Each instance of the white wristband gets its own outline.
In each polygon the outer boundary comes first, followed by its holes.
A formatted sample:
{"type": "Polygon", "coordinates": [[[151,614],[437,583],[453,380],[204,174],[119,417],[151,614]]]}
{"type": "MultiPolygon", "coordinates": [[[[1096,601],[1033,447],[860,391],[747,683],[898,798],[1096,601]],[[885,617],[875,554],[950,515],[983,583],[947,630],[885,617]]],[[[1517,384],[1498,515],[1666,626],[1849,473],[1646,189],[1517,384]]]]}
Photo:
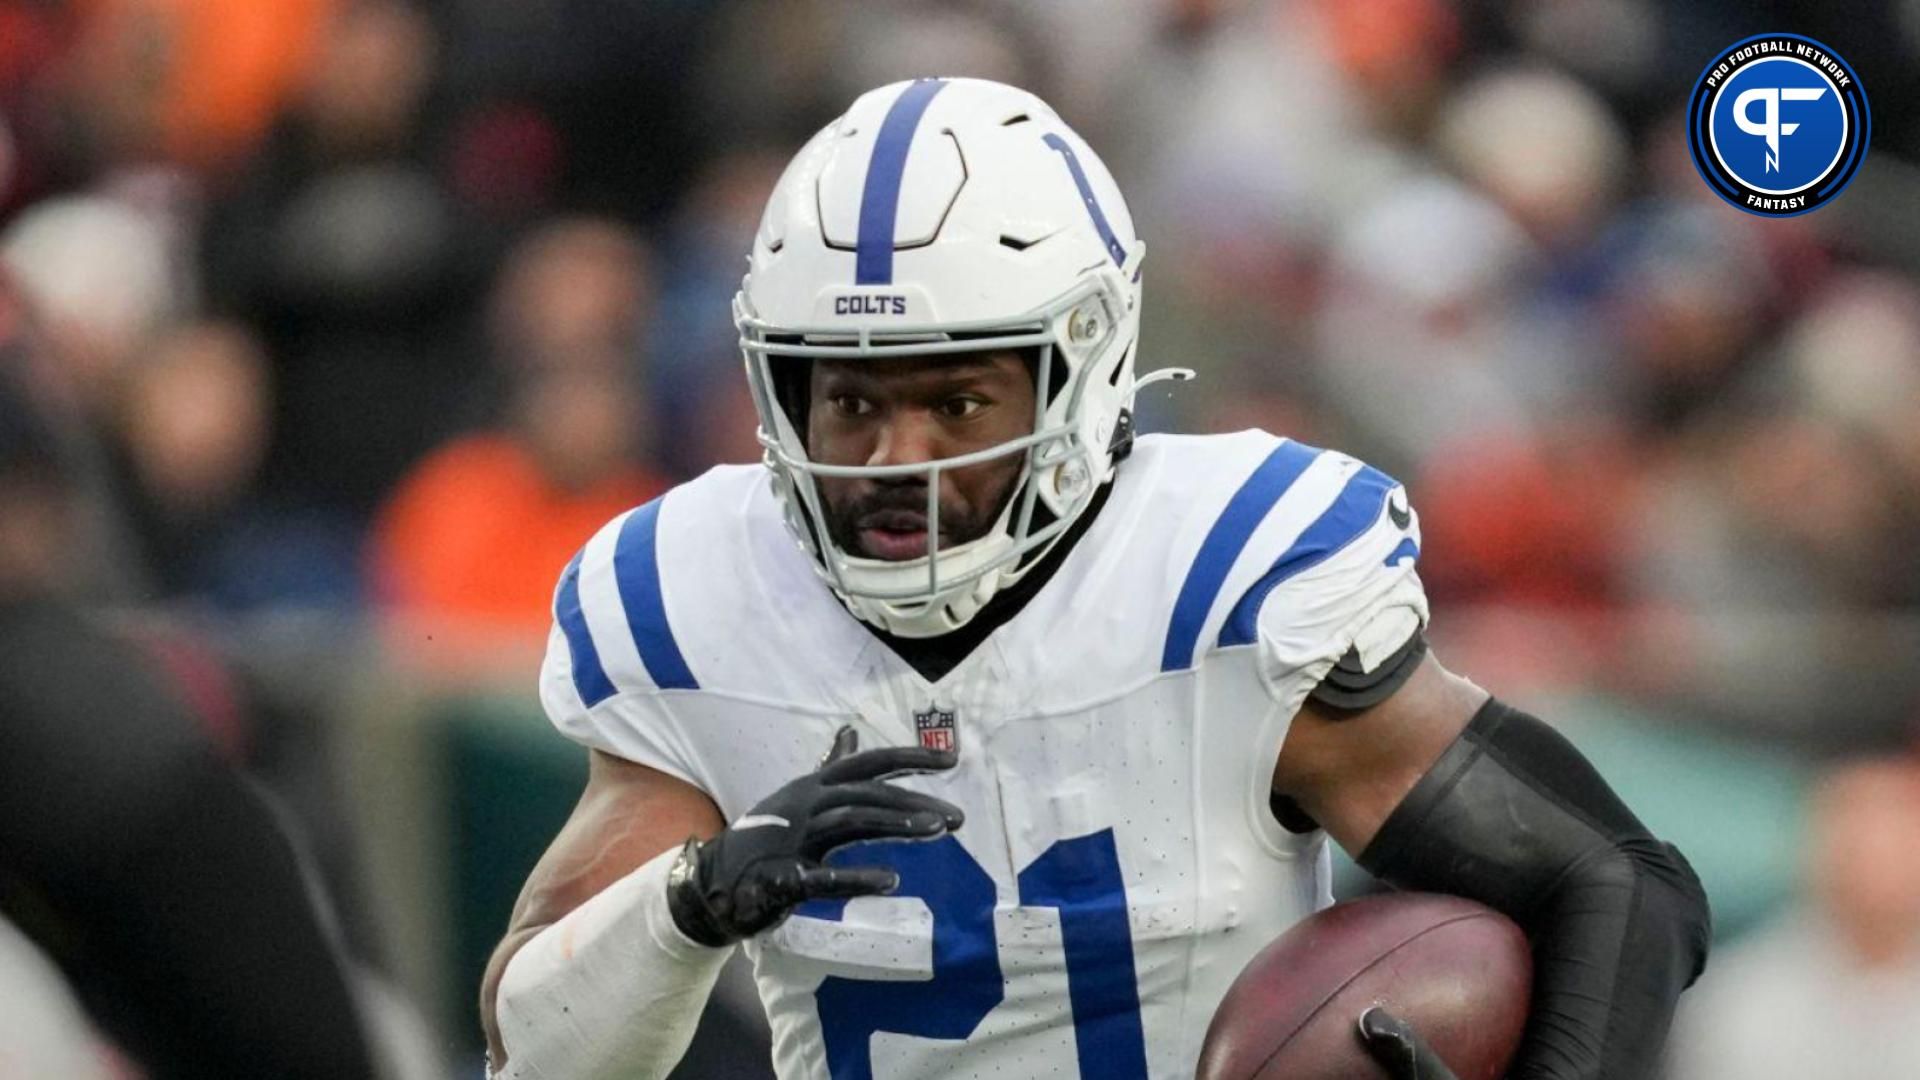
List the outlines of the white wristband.
{"type": "Polygon", "coordinates": [[[501,978],[495,1012],[507,1060],[495,1075],[503,1080],[571,1080],[611,1076],[639,1078],[665,1077],[684,1053],[730,948],[711,948],[689,940],[673,922],[667,903],[667,877],[680,849],[665,851],[537,934],[512,957],[501,978]]]}

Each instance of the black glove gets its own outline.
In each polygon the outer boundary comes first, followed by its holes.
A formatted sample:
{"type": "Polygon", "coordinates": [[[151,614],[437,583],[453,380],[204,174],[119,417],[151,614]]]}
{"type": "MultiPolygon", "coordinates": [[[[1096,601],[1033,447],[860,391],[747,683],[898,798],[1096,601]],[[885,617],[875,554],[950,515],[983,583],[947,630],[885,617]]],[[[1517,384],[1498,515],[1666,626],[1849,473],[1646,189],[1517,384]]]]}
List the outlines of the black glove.
{"type": "Polygon", "coordinates": [[[1363,1012],[1359,1020],[1359,1036],[1369,1055],[1386,1069],[1393,1080],[1457,1080],[1456,1076],[1409,1024],[1377,1004],[1363,1012]]]}
{"type": "Polygon", "coordinates": [[[883,868],[836,867],[821,865],[828,853],[852,842],[882,839],[933,839],[961,826],[965,816],[957,806],[938,798],[882,782],[903,774],[950,769],[957,764],[957,754],[915,746],[882,748],[856,754],[857,734],[851,727],[842,727],[820,769],[783,786],[726,829],[704,843],[689,841],[669,879],[668,902],[675,923],[688,938],[713,947],[728,945],[780,924],[793,907],[808,900],[886,894],[898,886],[898,874],[883,868]]]}

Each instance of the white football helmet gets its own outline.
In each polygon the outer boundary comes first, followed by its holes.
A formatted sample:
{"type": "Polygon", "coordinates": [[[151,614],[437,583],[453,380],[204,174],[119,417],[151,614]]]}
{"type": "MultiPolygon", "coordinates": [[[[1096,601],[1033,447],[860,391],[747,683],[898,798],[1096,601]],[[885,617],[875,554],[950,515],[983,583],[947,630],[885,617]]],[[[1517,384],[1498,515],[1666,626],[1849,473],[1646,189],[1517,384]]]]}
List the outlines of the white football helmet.
{"type": "Polygon", "coordinates": [[[909,637],[937,636],[965,624],[998,590],[1018,580],[1087,507],[1129,440],[1143,247],[1119,190],[1099,158],[1043,101],[1028,92],[989,81],[955,78],[905,81],[868,92],[805,145],[778,180],[755,240],[733,311],[759,418],[759,437],[791,530],[852,613],[885,631],[909,637]],[[971,454],[920,464],[839,467],[810,461],[774,374],[783,358],[878,358],[991,349],[1038,348],[1036,411],[1032,433],[971,454]],[[1024,455],[1023,471],[995,527],[982,537],[943,550],[930,527],[928,555],[897,562],[853,556],[830,537],[817,477],[927,477],[929,522],[937,521],[940,472],[1014,454],[1024,455]]]}

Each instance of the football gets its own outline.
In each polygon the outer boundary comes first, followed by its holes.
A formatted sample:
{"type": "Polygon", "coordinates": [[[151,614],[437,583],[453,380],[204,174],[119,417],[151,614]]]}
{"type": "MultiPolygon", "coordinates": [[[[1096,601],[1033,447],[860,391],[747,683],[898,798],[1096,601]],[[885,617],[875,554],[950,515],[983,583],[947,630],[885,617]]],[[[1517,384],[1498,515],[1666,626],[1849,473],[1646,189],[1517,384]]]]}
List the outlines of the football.
{"type": "Polygon", "coordinates": [[[1509,919],[1484,905],[1456,896],[1406,892],[1375,895],[1337,904],[1297,924],[1257,954],[1227,992],[1205,1036],[1197,1074],[1200,1080],[1357,1080],[1388,1075],[1366,1053],[1357,1034],[1358,1017],[1371,1005],[1382,1004],[1412,1025],[1462,1080],[1494,1080],[1503,1075],[1517,1048],[1527,1016],[1532,979],[1532,958],[1523,931],[1509,919]]]}

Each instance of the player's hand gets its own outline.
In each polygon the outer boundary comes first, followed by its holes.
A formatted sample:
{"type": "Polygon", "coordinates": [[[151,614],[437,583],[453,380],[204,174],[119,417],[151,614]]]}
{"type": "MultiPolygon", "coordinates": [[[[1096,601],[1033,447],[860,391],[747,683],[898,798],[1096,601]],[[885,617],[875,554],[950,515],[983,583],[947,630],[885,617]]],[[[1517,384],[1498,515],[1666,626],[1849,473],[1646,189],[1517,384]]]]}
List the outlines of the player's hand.
{"type": "Polygon", "coordinates": [[[1409,1024],[1376,1004],[1362,1013],[1359,1019],[1359,1036],[1369,1055],[1386,1069],[1393,1080],[1457,1080],[1455,1075],[1409,1024]]]}
{"type": "Polygon", "coordinates": [[[849,843],[882,839],[934,839],[962,825],[964,813],[950,802],[883,782],[899,775],[950,769],[957,764],[957,754],[914,746],[857,751],[857,733],[850,727],[842,727],[820,769],[783,786],[713,838],[703,843],[690,842],[669,882],[669,905],[676,924],[691,939],[712,946],[727,945],[780,924],[795,905],[811,899],[887,894],[898,886],[898,874],[884,868],[827,866],[821,861],[832,851],[849,843]]]}

